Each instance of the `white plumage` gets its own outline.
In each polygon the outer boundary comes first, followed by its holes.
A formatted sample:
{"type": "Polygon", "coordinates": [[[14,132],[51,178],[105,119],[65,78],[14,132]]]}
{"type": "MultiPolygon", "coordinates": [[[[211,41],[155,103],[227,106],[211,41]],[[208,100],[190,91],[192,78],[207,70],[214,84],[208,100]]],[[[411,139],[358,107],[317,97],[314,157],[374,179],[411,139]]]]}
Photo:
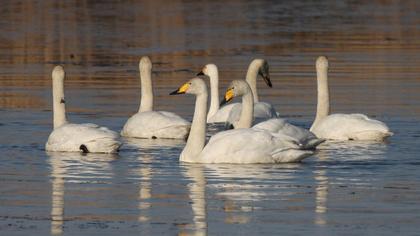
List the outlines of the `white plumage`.
{"type": "Polygon", "coordinates": [[[363,114],[331,114],[326,117],[316,126],[311,129],[318,137],[327,139],[338,140],[362,140],[381,141],[385,138],[392,135],[392,134],[386,124],[380,121],[372,119],[363,114]]]}
{"type": "MultiPolygon", "coordinates": [[[[319,139],[311,132],[307,130],[293,125],[287,122],[286,120],[278,118],[273,118],[268,120],[261,122],[257,124],[252,127],[253,129],[264,130],[277,135],[282,135],[293,141],[299,145],[303,149],[313,149],[325,140],[319,139]]],[[[252,92],[249,86],[245,81],[241,80],[233,80],[225,93],[225,102],[229,101],[235,97],[242,96],[242,109],[239,120],[234,124],[234,128],[250,128],[253,122],[252,118],[252,114],[256,112],[253,111],[255,105],[252,100],[252,92]]]]}
{"type": "MultiPolygon", "coordinates": [[[[217,66],[214,64],[207,64],[198,75],[207,75],[210,79],[210,106],[207,117],[207,123],[216,123],[227,122],[231,124],[238,122],[242,107],[240,103],[233,103],[219,107],[219,94],[218,87],[219,79],[217,66]]],[[[257,76],[260,75],[269,87],[273,87],[270,80],[268,61],[261,59],[254,59],[250,64],[246,76],[246,80],[249,84],[253,93],[253,97],[255,105],[254,114],[254,118],[257,120],[265,120],[269,118],[277,117],[277,113],[272,105],[268,103],[259,101],[256,85],[257,76]]]]}
{"type": "Polygon", "coordinates": [[[301,145],[290,138],[280,133],[276,135],[265,130],[253,129],[238,129],[220,132],[210,138],[209,142],[205,145],[207,106],[207,98],[208,100],[207,88],[203,80],[199,78],[194,78],[182,86],[171,94],[187,93],[196,95],[196,101],[194,115],[191,130],[187,142],[180,156],[180,161],[198,163],[235,163],[239,164],[252,163],[281,163],[298,162],[311,155],[314,151],[306,150],[301,150],[301,145]]]}
{"type": "Polygon", "coordinates": [[[185,139],[190,129],[190,122],[187,121],[175,114],[170,112],[160,111],[144,111],[146,112],[141,112],[134,115],[128,119],[121,133],[125,137],[153,138],[181,139],[185,139]]]}
{"type": "Polygon", "coordinates": [[[275,118],[256,124],[251,128],[265,130],[274,133],[280,133],[290,137],[294,138],[295,142],[299,143],[302,149],[314,149],[320,144],[326,140],[319,138],[318,139],[316,135],[309,130],[290,124],[285,119],[275,118]]]}
{"type": "Polygon", "coordinates": [[[362,114],[329,114],[329,100],[328,77],[328,61],[326,57],[320,56],[316,62],[318,90],[318,100],[316,117],[310,130],[320,138],[336,140],[362,140],[381,141],[393,134],[385,123],[370,118],[362,114]]]}
{"type": "Polygon", "coordinates": [[[60,66],[56,66],[52,72],[53,88],[53,104],[54,128],[49,137],[45,147],[47,151],[72,152],[77,152],[81,151],[86,152],[109,153],[117,152],[121,144],[117,133],[106,128],[93,124],[72,124],[67,122],[65,111],[64,88],[64,84],[65,74],[64,69],[60,66]]]}
{"type": "Polygon", "coordinates": [[[211,138],[199,156],[200,162],[205,163],[239,163],[243,164],[258,163],[283,163],[298,162],[313,154],[313,152],[309,150],[302,150],[299,144],[289,137],[281,134],[272,133],[265,130],[251,129],[234,129],[236,130],[231,130],[220,132],[211,138]]]}
{"type": "Polygon", "coordinates": [[[142,57],[139,64],[141,85],[141,95],[139,112],[128,119],[121,132],[121,135],[126,137],[141,138],[157,138],[180,139],[185,139],[188,135],[190,129],[191,123],[177,115],[173,113],[164,111],[153,111],[153,95],[151,75],[152,63],[148,57],[142,57]]]}
{"type": "Polygon", "coordinates": [[[46,151],[57,151],[78,152],[80,151],[96,153],[115,153],[122,144],[118,141],[119,136],[116,132],[112,131],[107,128],[98,126],[98,125],[88,123],[86,124],[71,124],[67,123],[62,125],[54,130],[50,135],[46,144],[46,151]]]}

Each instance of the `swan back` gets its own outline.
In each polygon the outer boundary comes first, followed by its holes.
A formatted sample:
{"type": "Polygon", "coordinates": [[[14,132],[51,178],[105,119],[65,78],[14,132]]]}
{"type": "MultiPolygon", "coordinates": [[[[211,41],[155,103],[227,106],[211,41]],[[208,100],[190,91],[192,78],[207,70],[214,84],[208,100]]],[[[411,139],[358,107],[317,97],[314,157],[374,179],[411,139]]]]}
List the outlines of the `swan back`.
{"type": "Polygon", "coordinates": [[[298,162],[311,155],[314,151],[305,150],[301,150],[298,144],[284,136],[273,134],[263,130],[247,129],[237,129],[220,132],[212,137],[200,155],[201,162],[206,163],[235,163],[239,164],[260,163],[281,163],[298,162]]]}
{"type": "Polygon", "coordinates": [[[372,119],[362,114],[333,114],[328,116],[318,123],[318,125],[312,130],[318,137],[327,139],[342,140],[372,140],[381,141],[388,137],[392,135],[387,125],[380,121],[372,119]]]}
{"type": "Polygon", "coordinates": [[[49,151],[72,152],[78,152],[80,151],[98,153],[116,153],[121,145],[121,142],[117,133],[104,127],[99,127],[98,125],[87,123],[89,124],[65,124],[53,130],[53,131],[50,135],[46,144],[46,150],[49,151]]]}

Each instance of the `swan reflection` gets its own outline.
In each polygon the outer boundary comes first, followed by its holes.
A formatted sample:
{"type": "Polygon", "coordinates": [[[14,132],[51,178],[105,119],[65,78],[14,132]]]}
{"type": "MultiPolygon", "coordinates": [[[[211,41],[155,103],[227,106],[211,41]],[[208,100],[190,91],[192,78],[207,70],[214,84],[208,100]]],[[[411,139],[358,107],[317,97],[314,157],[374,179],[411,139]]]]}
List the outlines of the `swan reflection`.
{"type": "Polygon", "coordinates": [[[113,160],[118,156],[111,154],[89,154],[85,155],[80,153],[74,153],[46,152],[49,158],[49,162],[51,166],[51,171],[50,175],[52,183],[51,214],[51,235],[61,235],[63,232],[63,225],[65,218],[64,216],[65,212],[64,198],[65,192],[65,185],[66,179],[71,178],[80,179],[94,174],[95,175],[109,172],[109,161],[113,160]]]}
{"type": "MultiPolygon", "coordinates": [[[[201,164],[187,164],[184,166],[186,170],[183,174],[184,174],[186,178],[190,179],[192,182],[188,184],[189,196],[192,202],[193,220],[194,225],[193,226],[193,231],[194,229],[193,235],[207,235],[207,222],[206,213],[207,215],[206,206],[206,186],[207,182],[204,173],[204,166],[201,164]]],[[[189,233],[181,232],[180,235],[184,235],[184,233],[189,235],[189,233]]]]}
{"type": "MultiPolygon", "coordinates": [[[[314,223],[317,225],[326,225],[327,223],[326,216],[327,210],[328,190],[329,184],[326,169],[322,167],[319,167],[314,171],[316,184],[315,191],[316,192],[315,201],[316,205],[315,210],[315,218],[314,223]]],[[[318,153],[319,158],[321,161],[326,159],[326,155],[325,150],[320,150],[318,153]]]]}
{"type": "Polygon", "coordinates": [[[152,184],[151,181],[153,173],[153,170],[150,165],[153,159],[153,157],[149,155],[145,155],[141,157],[142,161],[142,166],[138,169],[138,173],[140,180],[138,196],[138,208],[140,213],[138,219],[139,222],[149,222],[150,220],[148,209],[152,207],[151,206],[150,200],[152,196],[151,191],[152,184]]]}

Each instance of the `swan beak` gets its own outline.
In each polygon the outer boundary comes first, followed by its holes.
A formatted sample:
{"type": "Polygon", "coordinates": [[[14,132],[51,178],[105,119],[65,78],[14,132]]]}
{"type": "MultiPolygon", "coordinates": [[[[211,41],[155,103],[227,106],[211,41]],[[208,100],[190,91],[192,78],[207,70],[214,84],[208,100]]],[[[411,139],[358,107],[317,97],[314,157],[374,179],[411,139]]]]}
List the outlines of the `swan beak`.
{"type": "Polygon", "coordinates": [[[270,76],[268,72],[264,72],[260,71],[259,74],[260,75],[262,76],[266,84],[271,88],[272,86],[271,79],[270,81],[270,76]]]}
{"type": "Polygon", "coordinates": [[[188,89],[189,87],[189,83],[186,83],[176,90],[170,93],[170,95],[184,94],[188,89]]]}
{"type": "Polygon", "coordinates": [[[199,71],[201,72],[197,73],[197,77],[198,76],[204,75],[203,71],[199,71]]]}
{"type": "Polygon", "coordinates": [[[223,106],[224,105],[233,99],[234,95],[234,91],[233,88],[229,88],[226,92],[223,100],[220,104],[220,106],[223,106]]]}

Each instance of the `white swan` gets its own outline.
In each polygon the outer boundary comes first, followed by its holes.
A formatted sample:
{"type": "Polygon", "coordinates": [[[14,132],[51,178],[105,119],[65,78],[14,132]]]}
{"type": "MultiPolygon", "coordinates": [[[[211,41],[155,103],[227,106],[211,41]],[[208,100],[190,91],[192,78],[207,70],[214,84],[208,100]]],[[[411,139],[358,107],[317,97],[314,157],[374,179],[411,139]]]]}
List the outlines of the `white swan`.
{"type": "MultiPolygon", "coordinates": [[[[273,87],[270,80],[269,70],[269,66],[266,60],[262,59],[254,59],[250,64],[246,76],[246,81],[249,85],[251,89],[253,97],[254,107],[253,117],[254,119],[254,124],[259,122],[270,118],[274,118],[278,117],[277,113],[272,105],[268,103],[264,102],[260,102],[258,97],[256,79],[258,74],[261,76],[269,87],[273,87]]],[[[232,125],[240,119],[240,117],[242,106],[237,104],[231,111],[228,118],[227,123],[232,125]]]]}
{"type": "Polygon", "coordinates": [[[328,77],[328,61],[326,57],[320,55],[316,62],[318,94],[317,111],[315,119],[310,130],[318,136],[316,137],[335,140],[366,140],[381,141],[392,134],[386,124],[380,121],[372,119],[363,114],[333,114],[329,115],[329,100],[328,77]]]}
{"type": "Polygon", "coordinates": [[[218,67],[214,64],[206,64],[203,68],[197,75],[205,75],[209,77],[210,81],[210,93],[211,91],[210,100],[210,107],[207,116],[207,123],[223,123],[227,121],[231,111],[234,106],[238,105],[238,103],[234,103],[230,104],[220,107],[219,104],[219,88],[218,86],[219,82],[218,67]]]}
{"type": "Polygon", "coordinates": [[[187,137],[190,129],[191,123],[177,115],[173,113],[164,111],[153,111],[153,95],[151,75],[152,63],[148,57],[142,57],[139,63],[141,86],[141,98],[139,111],[128,119],[121,132],[121,135],[126,137],[143,138],[154,138],[183,139],[187,137]]]}
{"type": "MultiPolygon", "coordinates": [[[[254,129],[265,130],[271,133],[280,134],[290,137],[290,139],[301,145],[302,149],[313,149],[325,140],[319,139],[311,132],[307,130],[293,125],[287,122],[286,120],[278,118],[273,118],[266,121],[257,124],[252,127],[254,129]]],[[[228,102],[235,97],[242,96],[242,111],[240,115],[240,119],[235,124],[235,129],[242,128],[251,128],[252,122],[253,107],[252,92],[249,86],[245,81],[241,80],[232,81],[225,94],[224,99],[222,103],[228,102]]]]}
{"type": "Polygon", "coordinates": [[[295,142],[280,134],[273,134],[265,130],[249,129],[238,129],[220,132],[213,136],[205,146],[207,104],[208,94],[206,85],[202,79],[198,78],[194,78],[183,85],[177,90],[170,95],[186,93],[196,95],[196,99],[194,115],[190,133],[186,144],[180,156],[180,161],[186,162],[203,163],[273,163],[298,162],[312,154],[312,151],[304,150],[300,150],[300,146],[295,142]]]}
{"type": "MultiPolygon", "coordinates": [[[[196,75],[207,75],[210,79],[210,87],[211,95],[210,108],[207,117],[207,123],[211,123],[226,122],[233,123],[239,119],[241,108],[241,103],[233,103],[220,107],[219,106],[219,99],[218,82],[219,82],[217,65],[212,64],[208,64],[196,75]]],[[[258,75],[262,76],[264,80],[269,87],[272,87],[269,74],[269,67],[267,62],[262,59],[254,59],[250,64],[247,71],[246,80],[250,85],[254,95],[254,100],[255,104],[254,115],[255,119],[266,119],[278,116],[272,105],[264,102],[259,102],[256,85],[257,74],[258,75]]]]}
{"type": "Polygon", "coordinates": [[[52,74],[53,94],[53,104],[54,128],[49,137],[45,147],[47,151],[72,152],[88,152],[111,153],[117,152],[121,144],[117,133],[106,128],[93,124],[72,124],[67,122],[65,112],[64,85],[65,73],[62,66],[56,66],[53,70],[52,74]]]}

